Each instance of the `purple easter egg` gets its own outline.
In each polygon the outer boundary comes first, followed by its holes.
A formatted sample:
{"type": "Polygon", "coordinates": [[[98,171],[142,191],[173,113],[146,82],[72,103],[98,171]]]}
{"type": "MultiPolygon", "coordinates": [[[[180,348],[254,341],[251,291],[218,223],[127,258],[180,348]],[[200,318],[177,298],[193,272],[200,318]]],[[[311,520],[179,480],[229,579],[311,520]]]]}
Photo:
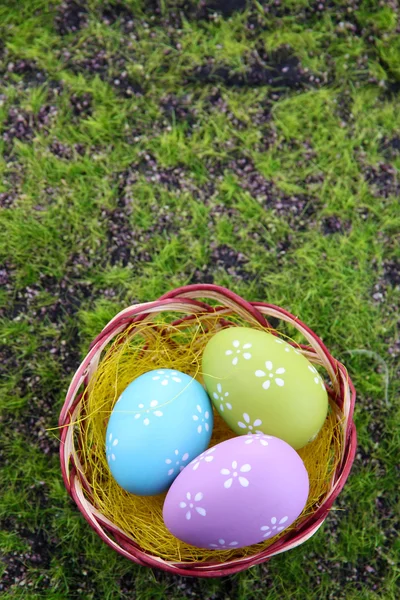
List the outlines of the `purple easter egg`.
{"type": "Polygon", "coordinates": [[[308,474],[301,458],[289,444],[275,437],[261,434],[250,434],[225,441],[205,451],[185,467],[172,484],[165,499],[163,514],[165,525],[175,537],[194,546],[211,549],[230,549],[243,547],[269,539],[292,524],[302,511],[306,503],[309,490],[308,474]]]}

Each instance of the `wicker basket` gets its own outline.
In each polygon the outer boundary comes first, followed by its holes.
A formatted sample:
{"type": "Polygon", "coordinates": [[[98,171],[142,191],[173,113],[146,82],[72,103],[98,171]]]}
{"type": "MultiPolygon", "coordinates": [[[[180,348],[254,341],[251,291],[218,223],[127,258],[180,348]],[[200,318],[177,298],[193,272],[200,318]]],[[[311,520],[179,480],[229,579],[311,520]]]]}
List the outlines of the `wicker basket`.
{"type": "MultiPolygon", "coordinates": [[[[355,390],[344,366],[332,357],[322,342],[305,324],[285,310],[276,306],[260,302],[248,302],[227,289],[214,285],[201,284],[177,288],[155,301],[132,306],[122,311],[113,318],[91,345],[89,352],[73,377],[59,419],[61,430],[60,461],[65,486],[85,518],[92,527],[107,544],[122,555],[140,565],[157,568],[186,576],[213,577],[229,575],[266,561],[275,555],[296,547],[310,538],[324,522],[334,501],[346,482],[356,452],[356,431],[353,418],[355,390]],[[102,352],[112,339],[133,323],[148,321],[165,311],[183,313],[185,320],[190,320],[190,315],[204,315],[218,311],[221,316],[238,315],[250,324],[255,320],[264,327],[270,327],[265,316],[273,317],[291,324],[302,334],[309,344],[301,346],[303,354],[311,361],[324,367],[330,379],[332,387],[328,392],[342,414],[341,423],[344,441],[338,466],[331,481],[330,490],[322,500],[319,508],[310,516],[301,521],[299,525],[258,554],[221,563],[178,563],[164,560],[143,550],[118,527],[102,515],[90,501],[91,491],[89,484],[78,468],[79,462],[79,450],[75,446],[73,427],[68,425],[74,422],[79,412],[82,393],[99,364],[102,352]],[[204,299],[216,301],[218,305],[211,306],[205,303],[204,299]]],[[[174,323],[182,323],[182,317],[174,323]]]]}

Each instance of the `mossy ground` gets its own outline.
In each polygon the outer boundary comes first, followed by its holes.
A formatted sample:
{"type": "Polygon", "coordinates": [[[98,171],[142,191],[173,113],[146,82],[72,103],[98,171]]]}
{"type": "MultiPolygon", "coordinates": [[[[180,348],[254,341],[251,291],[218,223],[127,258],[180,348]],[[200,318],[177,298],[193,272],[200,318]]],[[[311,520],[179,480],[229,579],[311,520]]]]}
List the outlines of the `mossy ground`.
{"type": "Polygon", "coordinates": [[[400,11],[397,1],[355,0],[207,1],[87,1],[4,0],[0,7],[0,270],[1,460],[0,545],[5,559],[1,587],[4,598],[136,598],[141,600],[197,598],[224,599],[394,599],[399,597],[399,430],[399,362],[400,100],[400,11]],[[55,426],[69,380],[92,339],[115,312],[129,304],[154,299],[172,287],[198,281],[222,284],[253,300],[264,300],[287,307],[316,331],[337,358],[346,363],[359,395],[355,415],[360,444],[351,476],[323,528],[305,545],[237,576],[207,581],[176,577],[134,566],[110,550],[90,529],[64,491],[59,469],[57,437],[47,429],[55,426]]]}

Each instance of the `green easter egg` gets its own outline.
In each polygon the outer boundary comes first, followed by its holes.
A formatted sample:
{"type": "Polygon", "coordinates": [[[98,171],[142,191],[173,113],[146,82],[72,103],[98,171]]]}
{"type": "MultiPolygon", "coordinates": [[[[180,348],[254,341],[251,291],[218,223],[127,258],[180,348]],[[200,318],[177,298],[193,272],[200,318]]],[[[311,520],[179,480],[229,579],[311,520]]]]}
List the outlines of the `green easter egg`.
{"type": "Polygon", "coordinates": [[[284,341],[266,332],[249,328],[231,327],[221,331],[211,338],[204,351],[202,365],[204,382],[209,395],[216,409],[228,425],[238,434],[256,433],[260,432],[278,437],[297,449],[303,447],[317,435],[325,420],[328,408],[328,396],[322,380],[315,367],[297,350],[284,341]]]}

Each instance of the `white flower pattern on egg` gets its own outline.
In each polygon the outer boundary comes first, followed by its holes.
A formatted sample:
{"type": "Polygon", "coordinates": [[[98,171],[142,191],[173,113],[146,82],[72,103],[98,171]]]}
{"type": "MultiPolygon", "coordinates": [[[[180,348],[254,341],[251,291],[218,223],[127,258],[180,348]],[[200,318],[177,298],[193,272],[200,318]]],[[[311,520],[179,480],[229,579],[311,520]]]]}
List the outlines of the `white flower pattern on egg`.
{"type": "Polygon", "coordinates": [[[239,474],[242,473],[248,473],[251,469],[251,465],[247,463],[238,468],[238,461],[233,461],[230,469],[226,468],[222,468],[220,471],[221,474],[229,477],[224,482],[224,486],[227,490],[233,485],[234,479],[238,478],[239,484],[243,487],[249,487],[249,480],[245,477],[239,474]]]}
{"type": "Polygon", "coordinates": [[[248,434],[253,432],[253,429],[255,433],[262,434],[263,432],[259,430],[255,429],[255,427],[262,425],[262,421],[259,419],[255,419],[253,423],[251,423],[251,421],[250,417],[247,413],[243,413],[243,418],[244,422],[240,421],[238,422],[238,426],[243,429],[247,429],[248,434]]]}
{"type": "Polygon", "coordinates": [[[232,549],[238,545],[238,541],[233,541],[229,543],[228,543],[222,538],[220,538],[217,543],[210,543],[209,546],[210,548],[227,549],[232,549]]]}
{"type": "Polygon", "coordinates": [[[325,387],[322,379],[317,370],[314,366],[310,365],[308,365],[308,368],[314,376],[314,381],[316,384],[320,384],[323,389],[325,390],[325,387]]]}
{"type": "Polygon", "coordinates": [[[174,452],[174,456],[172,459],[168,458],[165,461],[166,464],[170,466],[168,472],[168,476],[171,476],[177,469],[180,473],[186,465],[180,463],[186,463],[189,457],[189,453],[185,452],[181,457],[178,448],[174,452]]]}
{"type": "Polygon", "coordinates": [[[200,414],[195,414],[191,417],[194,421],[198,421],[199,423],[197,427],[197,432],[201,435],[204,425],[204,429],[207,433],[209,430],[209,425],[208,421],[210,417],[210,414],[208,410],[207,410],[203,413],[202,407],[199,405],[196,406],[197,412],[200,414]]]}
{"type": "Polygon", "coordinates": [[[149,416],[153,415],[157,417],[163,416],[163,412],[159,410],[153,410],[158,406],[158,402],[159,401],[155,400],[150,401],[149,408],[146,409],[143,403],[138,404],[138,408],[141,411],[134,414],[134,419],[138,419],[144,416],[143,423],[146,427],[150,424],[150,420],[149,416]]]}
{"type": "Polygon", "coordinates": [[[293,350],[294,353],[300,355],[301,355],[301,352],[297,349],[292,346],[286,342],[278,338],[276,338],[275,341],[277,343],[286,345],[285,346],[285,352],[290,352],[293,350]]]}
{"type": "Polygon", "coordinates": [[[266,361],[265,364],[266,372],[262,370],[258,370],[255,372],[255,376],[261,378],[268,377],[262,384],[263,389],[268,390],[271,384],[271,380],[274,380],[276,384],[280,387],[284,386],[284,381],[281,377],[276,377],[277,375],[281,375],[285,373],[285,369],[282,367],[277,368],[273,374],[274,367],[272,361],[266,361]]]}
{"type": "Polygon", "coordinates": [[[246,436],[245,444],[247,445],[252,443],[254,442],[258,442],[263,446],[268,446],[268,442],[267,439],[272,439],[272,436],[270,436],[263,434],[258,433],[256,434],[249,433],[246,436]]]}
{"type": "Polygon", "coordinates": [[[217,392],[214,392],[213,395],[214,399],[219,402],[219,407],[222,413],[224,411],[224,407],[225,407],[230,410],[232,409],[232,405],[225,399],[229,396],[229,392],[224,393],[222,389],[222,386],[219,382],[217,385],[217,392]]]}
{"type": "Polygon", "coordinates": [[[204,496],[202,492],[197,492],[192,499],[192,493],[187,491],[186,496],[186,501],[181,501],[178,506],[183,509],[188,509],[185,514],[185,519],[190,520],[195,511],[202,516],[206,516],[206,509],[199,506],[195,506],[196,503],[202,501],[204,496]]]}
{"type": "Polygon", "coordinates": [[[156,381],[161,380],[161,385],[165,386],[168,385],[169,381],[171,380],[177,383],[181,383],[182,379],[177,376],[180,374],[175,371],[170,372],[172,373],[166,373],[165,370],[158,370],[156,375],[152,377],[152,380],[156,381]]]}
{"type": "Polygon", "coordinates": [[[260,531],[264,532],[263,537],[266,538],[272,535],[274,535],[280,531],[282,531],[285,527],[283,524],[288,520],[288,516],[285,516],[278,521],[280,522],[277,522],[277,517],[272,517],[271,520],[270,525],[265,525],[260,527],[260,531]]]}
{"type": "Polygon", "coordinates": [[[225,355],[228,356],[234,355],[232,359],[232,365],[236,366],[238,363],[241,354],[245,360],[249,360],[252,355],[247,351],[252,347],[252,343],[247,343],[243,344],[242,348],[240,348],[240,343],[237,339],[232,342],[234,349],[229,349],[225,351],[225,355]]]}
{"type": "Polygon", "coordinates": [[[207,463],[212,462],[214,459],[213,452],[215,451],[215,447],[213,447],[208,450],[204,452],[199,456],[192,462],[192,469],[196,471],[199,467],[201,462],[203,461],[207,463]]]}
{"type": "Polygon", "coordinates": [[[113,439],[113,435],[111,432],[108,437],[108,442],[106,445],[106,453],[108,462],[117,460],[116,459],[116,457],[113,451],[113,449],[117,446],[119,442],[117,438],[113,439]]]}

